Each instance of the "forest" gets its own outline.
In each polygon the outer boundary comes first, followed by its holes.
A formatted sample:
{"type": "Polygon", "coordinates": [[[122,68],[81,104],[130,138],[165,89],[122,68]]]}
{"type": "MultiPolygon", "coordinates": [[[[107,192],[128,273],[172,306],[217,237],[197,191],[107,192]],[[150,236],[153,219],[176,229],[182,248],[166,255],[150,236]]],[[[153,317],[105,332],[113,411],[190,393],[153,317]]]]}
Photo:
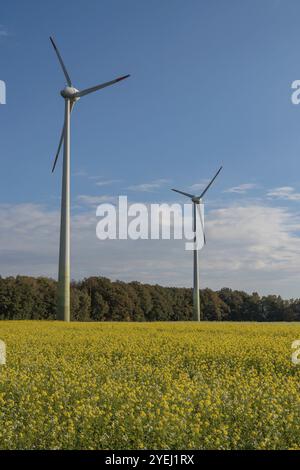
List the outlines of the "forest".
{"type": "MultiPolygon", "coordinates": [[[[168,287],[131,282],[112,281],[103,277],[90,277],[79,281],[73,281],[71,285],[71,313],[73,321],[184,321],[192,319],[192,289],[188,288],[168,287]]],[[[285,300],[276,295],[259,296],[255,291],[251,294],[225,287],[217,292],[207,288],[200,290],[201,300],[201,314],[204,321],[300,321],[300,299],[285,300]]],[[[43,277],[16,276],[12,277],[0,278],[0,320],[15,319],[54,320],[56,316],[56,302],[57,282],[52,279],[43,277]]]]}

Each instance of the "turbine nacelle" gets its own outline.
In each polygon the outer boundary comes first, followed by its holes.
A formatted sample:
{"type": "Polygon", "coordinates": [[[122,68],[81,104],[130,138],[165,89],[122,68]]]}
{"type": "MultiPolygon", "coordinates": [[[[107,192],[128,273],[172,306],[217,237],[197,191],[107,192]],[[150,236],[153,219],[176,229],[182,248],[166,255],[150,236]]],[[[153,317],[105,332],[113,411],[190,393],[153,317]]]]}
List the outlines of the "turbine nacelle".
{"type": "MultiPolygon", "coordinates": [[[[58,59],[65,77],[67,85],[60,93],[64,99],[69,101],[69,112],[71,113],[75,103],[79,100],[80,97],[84,96],[112,85],[121,81],[129,77],[131,75],[126,75],[122,76],[110,81],[106,82],[100,84],[80,91],[73,87],[71,79],[62,58],[56,45],[52,37],[49,38],[53,46],[58,59]]],[[[54,171],[61,148],[64,140],[65,130],[65,125],[64,123],[57,151],[52,169],[52,173],[54,171]]]]}
{"type": "Polygon", "coordinates": [[[66,86],[60,93],[63,98],[73,100],[71,101],[75,101],[79,100],[80,97],[78,96],[74,96],[75,94],[79,92],[79,90],[74,87],[68,86],[66,86]]]}
{"type": "Polygon", "coordinates": [[[198,204],[202,203],[202,199],[198,197],[195,196],[191,198],[192,202],[196,204],[198,204]]]}
{"type": "Polygon", "coordinates": [[[204,231],[204,228],[203,217],[200,205],[203,202],[202,199],[205,194],[216,178],[220,172],[222,168],[221,166],[218,171],[207,185],[200,195],[198,196],[179,190],[173,188],[172,191],[174,191],[180,194],[190,198],[193,203],[195,204],[193,213],[194,225],[194,231],[196,234],[196,211],[198,211],[202,228],[204,243],[205,244],[206,243],[206,239],[204,231]]]}

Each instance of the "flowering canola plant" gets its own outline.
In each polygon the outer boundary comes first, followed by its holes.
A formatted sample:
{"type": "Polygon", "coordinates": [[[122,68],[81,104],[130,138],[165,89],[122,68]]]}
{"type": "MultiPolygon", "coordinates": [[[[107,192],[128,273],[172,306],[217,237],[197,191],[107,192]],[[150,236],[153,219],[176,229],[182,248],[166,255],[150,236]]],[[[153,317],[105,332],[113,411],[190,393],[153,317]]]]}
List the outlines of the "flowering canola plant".
{"type": "Polygon", "coordinates": [[[300,449],[300,367],[291,363],[291,343],[300,337],[300,325],[295,323],[218,323],[214,322],[142,323],[72,323],[25,321],[0,321],[0,337],[7,345],[6,365],[0,365],[0,449],[300,449]]]}

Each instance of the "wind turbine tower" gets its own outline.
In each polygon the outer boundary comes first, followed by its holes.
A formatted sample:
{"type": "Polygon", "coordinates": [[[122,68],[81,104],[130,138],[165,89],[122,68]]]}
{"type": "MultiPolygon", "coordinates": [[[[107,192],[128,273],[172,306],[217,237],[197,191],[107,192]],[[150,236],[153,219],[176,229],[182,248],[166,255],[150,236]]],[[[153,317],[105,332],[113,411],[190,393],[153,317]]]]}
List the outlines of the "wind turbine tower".
{"type": "Polygon", "coordinates": [[[194,238],[193,261],[193,321],[200,321],[201,319],[200,301],[199,284],[198,252],[197,235],[197,210],[198,210],[204,244],[206,244],[206,239],[204,229],[204,220],[202,212],[203,203],[202,200],[203,197],[218,175],[222,169],[221,166],[217,172],[199,196],[194,195],[175,189],[171,190],[190,198],[193,204],[193,226],[194,238]]]}
{"type": "Polygon", "coordinates": [[[72,110],[76,102],[82,97],[96,91],[114,84],[130,76],[126,75],[105,83],[89,88],[80,91],[74,87],[59,51],[52,37],[49,38],[53,46],[65,77],[66,81],[66,86],[60,93],[65,102],[64,123],[57,151],[52,170],[54,171],[61,148],[63,142],[64,143],[62,185],[61,206],[60,239],[59,256],[58,291],[57,319],[70,322],[70,119],[72,110]]]}

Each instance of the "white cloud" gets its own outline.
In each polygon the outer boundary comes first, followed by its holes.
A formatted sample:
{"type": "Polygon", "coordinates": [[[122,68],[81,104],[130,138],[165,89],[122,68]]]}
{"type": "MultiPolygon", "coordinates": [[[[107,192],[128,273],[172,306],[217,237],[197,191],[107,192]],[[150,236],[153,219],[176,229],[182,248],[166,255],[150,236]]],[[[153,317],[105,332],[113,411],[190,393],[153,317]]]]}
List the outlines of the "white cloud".
{"type": "Polygon", "coordinates": [[[7,29],[4,25],[0,24],[0,37],[7,37],[9,34],[7,29]]]}
{"type": "Polygon", "coordinates": [[[80,177],[84,177],[90,180],[94,180],[95,184],[100,187],[109,185],[121,182],[121,180],[119,179],[105,179],[102,177],[98,175],[90,175],[84,170],[80,170],[73,173],[73,176],[80,177]]]}
{"type": "Polygon", "coordinates": [[[300,226],[299,216],[283,208],[276,208],[259,205],[232,206],[225,209],[214,210],[210,213],[207,225],[207,236],[208,242],[205,255],[203,251],[203,265],[208,277],[210,275],[212,285],[219,286],[226,285],[247,290],[255,290],[266,293],[278,293],[286,297],[299,296],[300,270],[300,238],[299,234],[300,226]]]}
{"type": "Polygon", "coordinates": [[[275,188],[269,191],[268,190],[267,196],[270,198],[282,199],[285,200],[296,201],[300,200],[300,193],[295,192],[295,188],[288,186],[285,186],[281,187],[275,188]]]}
{"type": "Polygon", "coordinates": [[[162,187],[164,185],[170,182],[168,179],[159,179],[149,183],[143,183],[136,185],[132,185],[126,188],[129,190],[134,191],[147,192],[151,192],[162,187]]]}
{"type": "Polygon", "coordinates": [[[114,179],[110,179],[112,180],[104,180],[98,181],[97,180],[96,185],[101,187],[102,186],[110,185],[113,184],[118,183],[122,180],[114,179]]]}
{"type": "Polygon", "coordinates": [[[94,196],[88,195],[78,195],[77,197],[77,201],[86,205],[95,206],[96,206],[102,203],[111,203],[115,202],[116,198],[117,197],[105,195],[94,196]]]}
{"type": "Polygon", "coordinates": [[[257,185],[253,183],[245,183],[238,186],[233,187],[226,190],[224,192],[241,194],[245,194],[248,191],[257,187],[257,185]]]}
{"type": "Polygon", "coordinates": [[[71,175],[73,176],[78,177],[87,177],[88,175],[86,171],[84,170],[80,170],[75,172],[71,175]]]}
{"type": "Polygon", "coordinates": [[[205,187],[209,182],[209,180],[207,179],[202,182],[193,184],[194,185],[189,186],[190,189],[196,191],[200,191],[205,188],[205,187]]]}
{"type": "MultiPolygon", "coordinates": [[[[226,286],[251,292],[256,291],[263,293],[278,293],[286,297],[299,297],[300,273],[300,221],[298,216],[285,208],[276,208],[263,205],[235,205],[210,211],[206,218],[207,245],[200,253],[200,274],[201,286],[216,289],[226,286]]],[[[165,285],[192,286],[192,253],[185,251],[185,240],[120,240],[101,241],[96,238],[96,226],[99,221],[92,206],[88,206],[86,211],[72,216],[71,228],[72,277],[76,279],[91,275],[104,275],[113,279],[134,280],[165,285]]],[[[2,276],[20,274],[57,276],[59,232],[59,211],[34,204],[0,205],[1,230],[0,235],[0,263],[2,276]]]]}

